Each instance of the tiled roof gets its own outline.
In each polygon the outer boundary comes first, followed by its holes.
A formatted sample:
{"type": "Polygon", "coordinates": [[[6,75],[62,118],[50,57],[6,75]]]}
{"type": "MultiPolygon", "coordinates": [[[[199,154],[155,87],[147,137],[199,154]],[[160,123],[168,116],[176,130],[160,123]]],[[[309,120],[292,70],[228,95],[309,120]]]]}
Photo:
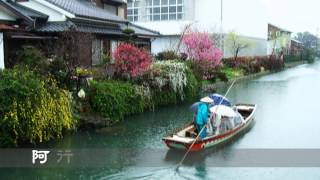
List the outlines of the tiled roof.
{"type": "Polygon", "coordinates": [[[77,22],[68,21],[64,22],[48,22],[42,26],[36,29],[36,31],[41,32],[61,32],[69,30],[73,26],[77,31],[82,32],[111,35],[124,35],[123,30],[127,28],[133,29],[134,30],[136,35],[141,36],[146,36],[153,37],[160,36],[160,33],[153,31],[131,24],[126,25],[122,24],[119,26],[110,25],[104,24],[97,24],[85,22],[77,22]]]}
{"type": "Polygon", "coordinates": [[[48,22],[44,24],[43,25],[43,26],[37,28],[36,31],[41,32],[61,32],[69,30],[72,26],[73,26],[75,25],[71,22],[69,21],[65,22],[48,22]]]}
{"type": "Polygon", "coordinates": [[[19,18],[20,18],[26,21],[27,23],[31,24],[35,21],[33,19],[17,10],[16,8],[6,1],[4,0],[0,0],[0,6],[4,8],[12,13],[19,18]]]}
{"type": "Polygon", "coordinates": [[[30,17],[34,19],[34,18],[38,18],[47,19],[48,17],[48,16],[44,14],[29,8],[21,5],[10,0],[6,1],[5,2],[7,3],[18,12],[24,15],[25,16],[26,16],[30,17]]]}
{"type": "MultiPolygon", "coordinates": [[[[61,32],[69,30],[73,25],[77,31],[82,32],[111,35],[124,35],[123,30],[127,28],[133,29],[136,35],[140,36],[155,37],[160,35],[159,33],[133,24],[124,19],[113,14],[104,9],[102,9],[87,1],[83,0],[45,0],[67,11],[76,15],[77,17],[68,20],[64,22],[47,22],[36,28],[35,31],[40,32],[61,32]]],[[[12,1],[6,3],[4,0],[0,0],[1,2],[10,7],[18,13],[31,20],[35,18],[48,18],[48,16],[34,10],[25,7],[12,1]]]]}
{"type": "Polygon", "coordinates": [[[136,35],[147,36],[154,36],[152,37],[160,36],[160,33],[156,31],[151,30],[137,25],[130,23],[127,25],[122,26],[122,29],[130,28],[130,29],[134,30],[136,35]]]}
{"type": "Polygon", "coordinates": [[[124,0],[106,0],[110,2],[121,3],[121,4],[126,3],[124,0]]]}
{"type": "Polygon", "coordinates": [[[77,30],[75,31],[83,32],[100,34],[117,35],[123,35],[122,30],[118,27],[114,27],[104,26],[96,24],[92,24],[76,22],[67,21],[65,22],[49,22],[45,24],[41,27],[40,27],[35,31],[42,32],[61,32],[65,31],[70,30],[71,27],[73,27],[77,30]]]}
{"type": "Polygon", "coordinates": [[[107,20],[114,21],[123,22],[128,21],[111,13],[104,9],[100,8],[96,6],[90,2],[82,0],[45,0],[67,11],[76,15],[77,16],[92,18],[97,19],[107,20]]]}

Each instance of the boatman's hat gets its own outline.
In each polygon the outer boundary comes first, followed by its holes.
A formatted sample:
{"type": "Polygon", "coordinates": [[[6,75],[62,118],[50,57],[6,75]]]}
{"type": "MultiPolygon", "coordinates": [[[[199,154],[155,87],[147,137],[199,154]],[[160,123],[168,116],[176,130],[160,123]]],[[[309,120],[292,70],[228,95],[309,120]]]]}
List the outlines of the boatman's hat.
{"type": "Polygon", "coordinates": [[[209,103],[210,104],[214,102],[212,99],[207,96],[207,97],[202,98],[200,101],[200,102],[209,103]]]}

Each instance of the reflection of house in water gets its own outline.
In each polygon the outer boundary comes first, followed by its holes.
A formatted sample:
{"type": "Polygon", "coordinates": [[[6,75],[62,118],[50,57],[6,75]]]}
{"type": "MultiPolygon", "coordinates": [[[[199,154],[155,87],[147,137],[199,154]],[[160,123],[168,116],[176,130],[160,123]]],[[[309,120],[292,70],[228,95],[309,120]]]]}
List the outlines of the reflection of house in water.
{"type": "Polygon", "coordinates": [[[1,0],[0,3],[0,68],[4,68],[4,64],[10,65],[10,58],[24,45],[32,44],[42,49],[47,54],[52,54],[57,46],[57,40],[62,33],[68,31],[72,28],[79,32],[90,33],[94,38],[89,40],[81,53],[80,61],[82,66],[87,67],[101,63],[103,54],[109,54],[118,43],[128,38],[128,35],[124,33],[124,30],[131,29],[135,32],[132,36],[134,41],[138,46],[150,48],[151,44],[151,39],[159,35],[159,33],[133,24],[126,20],[126,3],[121,0],[110,0],[108,1],[100,0],[23,0],[17,1],[7,0],[1,0]]]}

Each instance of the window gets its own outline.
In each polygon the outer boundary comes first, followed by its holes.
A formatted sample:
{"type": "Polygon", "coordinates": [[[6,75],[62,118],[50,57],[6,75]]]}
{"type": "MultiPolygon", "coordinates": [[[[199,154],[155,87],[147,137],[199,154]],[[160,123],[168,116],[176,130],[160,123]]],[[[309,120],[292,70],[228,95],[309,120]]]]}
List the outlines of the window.
{"type": "Polygon", "coordinates": [[[140,1],[136,0],[135,1],[129,0],[128,0],[127,7],[127,12],[128,20],[131,21],[138,21],[139,19],[139,13],[140,5],[140,1]]]}
{"type": "Polygon", "coordinates": [[[163,14],[162,16],[161,14],[161,20],[168,20],[168,15],[167,14],[163,14]]]}
{"type": "Polygon", "coordinates": [[[168,7],[162,7],[161,10],[162,15],[163,14],[167,14],[168,12],[168,7]]]}
{"type": "Polygon", "coordinates": [[[153,20],[155,21],[159,21],[160,19],[160,15],[155,14],[154,16],[153,14],[153,20]]]}
{"type": "Polygon", "coordinates": [[[168,0],[161,0],[161,5],[168,5],[168,0]]]}
{"type": "Polygon", "coordinates": [[[155,14],[159,14],[160,12],[160,7],[155,7],[157,8],[153,8],[153,13],[155,14]]]}
{"type": "Polygon", "coordinates": [[[102,41],[103,40],[98,39],[94,39],[92,42],[92,65],[98,65],[102,63],[103,46],[102,41]]]}
{"type": "Polygon", "coordinates": [[[136,21],[134,18],[136,17],[138,21],[142,20],[149,21],[160,21],[175,20],[179,20],[183,19],[184,11],[184,9],[183,0],[145,0],[144,3],[139,4],[145,7],[131,5],[133,4],[128,2],[128,20],[132,21],[136,21]],[[131,11],[129,11],[129,10],[137,9],[138,10],[137,12],[131,11]]]}
{"type": "Polygon", "coordinates": [[[153,0],[153,6],[159,6],[160,4],[160,0],[153,0]]]}
{"type": "Polygon", "coordinates": [[[176,0],[168,0],[170,1],[170,5],[176,5],[176,0]]]}

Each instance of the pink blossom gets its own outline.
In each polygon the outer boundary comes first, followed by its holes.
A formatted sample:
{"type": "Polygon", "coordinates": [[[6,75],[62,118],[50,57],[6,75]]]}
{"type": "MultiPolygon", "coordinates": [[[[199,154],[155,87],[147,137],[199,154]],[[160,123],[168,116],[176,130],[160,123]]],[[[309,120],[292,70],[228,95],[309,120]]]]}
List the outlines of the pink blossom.
{"type": "Polygon", "coordinates": [[[115,61],[116,72],[121,73],[127,73],[132,77],[133,77],[137,76],[146,71],[150,67],[151,61],[151,56],[144,50],[139,49],[134,46],[135,45],[129,44],[120,44],[113,53],[113,57],[115,61]]]}
{"type": "Polygon", "coordinates": [[[208,34],[209,33],[202,32],[190,31],[183,37],[182,41],[186,48],[186,52],[190,60],[197,61],[204,61],[208,62],[206,64],[213,68],[219,65],[222,57],[223,55],[222,51],[214,46],[214,42],[210,38],[208,34]]]}

